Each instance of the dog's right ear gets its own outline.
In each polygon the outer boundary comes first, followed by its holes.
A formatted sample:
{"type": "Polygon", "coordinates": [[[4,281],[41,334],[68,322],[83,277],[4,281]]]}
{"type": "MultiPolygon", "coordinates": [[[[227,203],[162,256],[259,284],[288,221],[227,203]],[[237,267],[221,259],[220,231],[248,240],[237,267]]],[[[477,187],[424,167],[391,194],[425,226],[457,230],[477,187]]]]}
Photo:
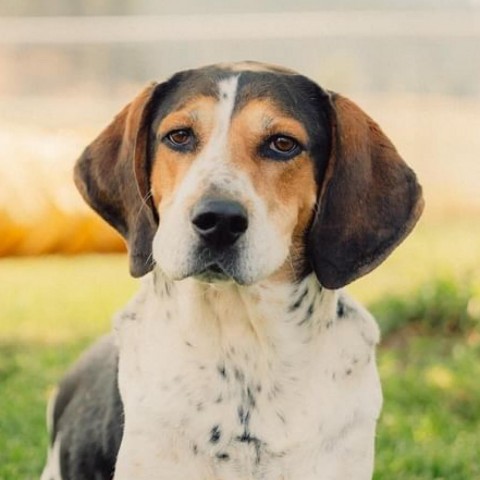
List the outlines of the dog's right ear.
{"type": "Polygon", "coordinates": [[[424,205],[421,188],[414,173],[402,159],[393,145],[375,122],[355,104],[346,98],[331,92],[330,97],[330,110],[332,137],[332,148],[320,193],[316,212],[309,235],[310,258],[318,279],[323,286],[332,289],[340,288],[367,273],[384,261],[393,250],[411,231],[421,215],[424,205]]]}
{"type": "Polygon", "coordinates": [[[75,183],[86,202],[124,237],[128,246],[130,262],[130,271],[133,277],[141,277],[153,269],[152,250],[152,241],[158,225],[158,220],[150,198],[148,144],[149,131],[152,113],[157,101],[159,90],[163,84],[152,84],[144,90],[116,116],[112,122],[85,150],[75,165],[74,176],[75,183]]]}

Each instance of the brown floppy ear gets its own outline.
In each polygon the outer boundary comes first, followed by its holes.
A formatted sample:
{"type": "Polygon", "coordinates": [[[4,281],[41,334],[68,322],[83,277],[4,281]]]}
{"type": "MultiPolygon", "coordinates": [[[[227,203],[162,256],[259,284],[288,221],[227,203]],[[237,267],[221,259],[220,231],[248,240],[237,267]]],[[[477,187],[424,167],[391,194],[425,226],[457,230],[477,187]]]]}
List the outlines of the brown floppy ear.
{"type": "Polygon", "coordinates": [[[351,101],[336,94],[331,94],[331,107],[332,148],[319,196],[317,213],[309,233],[309,249],[312,265],[321,284],[327,288],[335,289],[344,286],[378,266],[408,234],[415,225],[423,210],[422,191],[414,173],[401,158],[395,148],[376,123],[351,101]]]}
{"type": "Polygon", "coordinates": [[[148,141],[151,106],[159,85],[152,84],[142,92],[116,116],[112,122],[85,150],[75,165],[74,178],[76,185],[86,202],[122,235],[126,240],[129,252],[131,275],[139,278],[153,268],[152,251],[152,242],[158,223],[149,195],[148,162],[148,141]]]}

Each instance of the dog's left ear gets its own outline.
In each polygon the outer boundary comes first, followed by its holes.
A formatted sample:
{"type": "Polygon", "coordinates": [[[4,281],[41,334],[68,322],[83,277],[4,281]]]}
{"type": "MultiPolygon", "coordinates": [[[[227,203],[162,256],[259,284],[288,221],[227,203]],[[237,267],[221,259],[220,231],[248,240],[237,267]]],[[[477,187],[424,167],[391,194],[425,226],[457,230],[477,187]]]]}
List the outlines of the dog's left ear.
{"type": "Polygon", "coordinates": [[[423,211],[422,191],[414,173],[401,158],[395,148],[376,123],[351,101],[336,94],[330,94],[332,141],[331,153],[320,190],[316,214],[309,233],[309,255],[315,272],[321,284],[327,288],[335,289],[344,286],[378,266],[411,231],[423,211]]]}
{"type": "Polygon", "coordinates": [[[148,140],[151,112],[160,88],[163,84],[152,84],[141,92],[132,102],[125,107],[105,129],[85,150],[75,165],[74,178],[76,185],[86,202],[121,234],[126,240],[129,252],[131,275],[139,278],[153,268],[152,253],[152,243],[158,224],[149,194],[148,161],[148,140]]]}

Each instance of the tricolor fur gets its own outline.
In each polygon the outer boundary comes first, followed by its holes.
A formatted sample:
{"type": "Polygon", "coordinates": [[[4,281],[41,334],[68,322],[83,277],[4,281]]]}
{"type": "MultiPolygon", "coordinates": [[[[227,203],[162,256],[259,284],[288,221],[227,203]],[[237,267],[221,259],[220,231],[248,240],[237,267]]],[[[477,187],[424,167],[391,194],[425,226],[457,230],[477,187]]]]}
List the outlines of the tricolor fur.
{"type": "Polygon", "coordinates": [[[63,381],[53,407],[52,450],[42,480],[108,479],[123,480],[183,479],[212,480],[321,480],[368,479],[372,478],[375,426],[383,401],[374,356],[379,331],[370,315],[337,289],[375,268],[412,229],[422,210],[421,190],[414,175],[376,124],[352,102],[287,69],[249,63],[212,66],[180,73],[164,83],[151,85],[129,104],[83,154],[76,166],[76,183],[89,204],[124,236],[129,246],[131,274],[144,277],[141,291],[115,319],[114,340],[106,338],[88,354],[63,381]]]}

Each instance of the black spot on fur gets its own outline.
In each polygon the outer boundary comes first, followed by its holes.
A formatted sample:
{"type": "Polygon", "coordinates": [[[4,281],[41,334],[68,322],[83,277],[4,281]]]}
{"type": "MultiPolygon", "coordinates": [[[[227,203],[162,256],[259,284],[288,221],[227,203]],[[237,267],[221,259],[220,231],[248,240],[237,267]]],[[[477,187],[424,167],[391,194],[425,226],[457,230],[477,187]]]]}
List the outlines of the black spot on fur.
{"type": "Polygon", "coordinates": [[[261,451],[262,442],[258,438],[251,435],[247,432],[245,432],[240,436],[236,437],[236,440],[242,443],[253,444],[255,449],[256,457],[255,463],[258,465],[260,463],[261,451]]]}
{"type": "Polygon", "coordinates": [[[228,461],[230,458],[229,454],[221,452],[216,454],[216,458],[223,461],[228,461]]]}
{"type": "Polygon", "coordinates": [[[250,417],[250,413],[247,409],[247,412],[241,404],[237,409],[238,417],[240,424],[245,425],[243,426],[248,426],[249,421],[250,417]]]}
{"type": "Polygon", "coordinates": [[[304,324],[309,321],[313,313],[314,309],[314,302],[313,300],[311,304],[310,304],[304,317],[298,324],[300,326],[304,324]]]}
{"type": "Polygon", "coordinates": [[[240,405],[237,410],[238,418],[241,424],[245,423],[244,422],[244,410],[243,406],[240,405]]]}
{"type": "Polygon", "coordinates": [[[223,400],[223,399],[222,395],[220,395],[216,398],[215,403],[217,403],[218,404],[222,402],[223,400]]]}
{"type": "Polygon", "coordinates": [[[352,369],[347,369],[345,372],[347,376],[351,375],[352,373],[352,369]]]}
{"type": "Polygon", "coordinates": [[[222,378],[226,380],[228,379],[228,375],[226,370],[225,365],[222,364],[217,366],[217,370],[222,378]]]}
{"type": "Polygon", "coordinates": [[[245,432],[240,436],[238,436],[237,435],[236,440],[242,443],[253,443],[259,440],[254,437],[252,437],[249,433],[245,432]]]}
{"type": "Polygon", "coordinates": [[[214,444],[216,443],[220,440],[221,436],[221,431],[218,425],[216,425],[211,429],[210,436],[210,442],[214,444]]]}
{"type": "Polygon", "coordinates": [[[303,301],[308,294],[309,290],[307,286],[304,291],[302,293],[292,305],[290,305],[289,310],[289,312],[293,312],[294,311],[300,307],[303,301]]]}
{"type": "Polygon", "coordinates": [[[193,454],[196,455],[198,454],[198,446],[195,444],[193,444],[192,449],[193,454]]]}
{"type": "Polygon", "coordinates": [[[340,318],[344,317],[345,313],[345,306],[344,304],[340,299],[337,304],[337,314],[338,318],[340,318]]]}
{"type": "Polygon", "coordinates": [[[256,404],[256,400],[254,395],[253,395],[252,391],[249,386],[247,389],[247,395],[248,403],[250,407],[254,408],[256,404]]]}
{"type": "Polygon", "coordinates": [[[202,411],[204,408],[204,406],[202,402],[200,402],[196,404],[196,410],[198,411],[202,411]]]}
{"type": "Polygon", "coordinates": [[[236,380],[242,383],[243,383],[245,379],[245,375],[244,374],[239,368],[235,367],[234,370],[234,375],[236,380]]]}

